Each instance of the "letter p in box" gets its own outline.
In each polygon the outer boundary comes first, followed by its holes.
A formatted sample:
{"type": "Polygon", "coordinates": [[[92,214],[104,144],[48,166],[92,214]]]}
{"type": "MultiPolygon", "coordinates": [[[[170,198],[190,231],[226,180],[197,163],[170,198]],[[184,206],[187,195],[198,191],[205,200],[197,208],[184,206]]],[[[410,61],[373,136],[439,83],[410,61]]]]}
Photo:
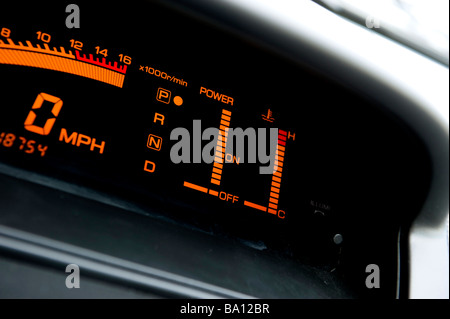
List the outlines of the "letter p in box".
{"type": "Polygon", "coordinates": [[[171,96],[171,91],[162,88],[158,88],[156,99],[161,102],[167,104],[169,104],[171,96]]]}

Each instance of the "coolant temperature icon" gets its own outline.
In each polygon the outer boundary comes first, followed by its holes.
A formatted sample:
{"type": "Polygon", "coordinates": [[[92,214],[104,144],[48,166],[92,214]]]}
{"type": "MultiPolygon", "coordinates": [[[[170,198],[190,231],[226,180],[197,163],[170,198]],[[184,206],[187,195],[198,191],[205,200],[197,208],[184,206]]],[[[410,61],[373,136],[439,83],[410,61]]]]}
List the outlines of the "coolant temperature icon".
{"type": "Polygon", "coordinates": [[[262,114],[262,119],[269,122],[274,122],[275,119],[272,116],[273,114],[271,110],[269,108],[267,114],[262,114]]]}

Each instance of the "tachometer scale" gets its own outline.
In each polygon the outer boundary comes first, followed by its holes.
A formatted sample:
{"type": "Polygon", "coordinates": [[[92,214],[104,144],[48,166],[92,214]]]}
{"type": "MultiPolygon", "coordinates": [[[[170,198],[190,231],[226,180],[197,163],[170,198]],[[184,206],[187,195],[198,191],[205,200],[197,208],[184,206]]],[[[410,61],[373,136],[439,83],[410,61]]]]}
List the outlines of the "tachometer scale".
{"type": "MultiPolygon", "coordinates": [[[[87,57],[77,49],[73,54],[71,50],[67,50],[63,47],[51,49],[47,43],[42,43],[43,49],[39,43],[34,47],[32,43],[27,40],[25,45],[21,42],[16,43],[10,38],[6,37],[6,43],[0,39],[1,58],[0,63],[42,68],[57,71],[64,72],[97,80],[115,86],[122,87],[126,75],[127,65],[118,66],[118,62],[107,62],[105,58],[94,58],[92,54],[87,57]]],[[[11,29],[3,28],[0,33],[5,36],[11,33],[11,29]]]]}

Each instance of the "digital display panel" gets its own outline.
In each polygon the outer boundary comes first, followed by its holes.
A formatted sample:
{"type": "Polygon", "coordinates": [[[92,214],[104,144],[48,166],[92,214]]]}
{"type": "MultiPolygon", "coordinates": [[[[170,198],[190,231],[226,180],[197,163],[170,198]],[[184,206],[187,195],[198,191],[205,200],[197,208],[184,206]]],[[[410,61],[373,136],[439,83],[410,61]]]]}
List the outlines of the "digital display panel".
{"type": "Polygon", "coordinates": [[[108,3],[92,4],[80,3],[79,29],[73,25],[76,18],[66,11],[68,3],[49,5],[32,4],[22,7],[6,4],[0,12],[0,72],[1,76],[0,123],[0,160],[4,163],[107,194],[137,204],[149,213],[169,217],[205,231],[231,233],[263,247],[276,247],[286,251],[301,251],[328,258],[340,250],[333,237],[345,231],[348,220],[362,216],[360,209],[372,211],[382,207],[382,203],[369,202],[368,198],[391,173],[384,168],[388,160],[394,165],[406,163],[402,157],[387,158],[385,154],[401,153],[406,146],[394,133],[397,129],[379,119],[384,117],[366,101],[342,86],[328,80],[306,66],[299,66],[239,36],[204,21],[194,20],[180,12],[149,2],[137,2],[119,9],[108,3]]]}

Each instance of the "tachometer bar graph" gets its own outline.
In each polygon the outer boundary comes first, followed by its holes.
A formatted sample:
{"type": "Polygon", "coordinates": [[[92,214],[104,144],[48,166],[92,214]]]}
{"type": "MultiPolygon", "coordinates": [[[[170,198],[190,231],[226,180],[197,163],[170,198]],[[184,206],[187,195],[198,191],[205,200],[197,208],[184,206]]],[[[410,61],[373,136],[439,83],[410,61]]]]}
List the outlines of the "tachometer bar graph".
{"type": "Polygon", "coordinates": [[[122,88],[127,68],[126,65],[118,67],[116,62],[112,64],[103,58],[100,62],[98,58],[94,58],[91,54],[87,57],[76,51],[74,55],[70,50],[66,51],[63,47],[51,49],[48,44],[38,45],[33,46],[30,41],[26,41],[25,46],[22,42],[14,43],[9,37],[6,44],[3,40],[0,40],[0,63],[7,64],[41,68],[68,73],[89,78],[115,86],[122,88]]]}

